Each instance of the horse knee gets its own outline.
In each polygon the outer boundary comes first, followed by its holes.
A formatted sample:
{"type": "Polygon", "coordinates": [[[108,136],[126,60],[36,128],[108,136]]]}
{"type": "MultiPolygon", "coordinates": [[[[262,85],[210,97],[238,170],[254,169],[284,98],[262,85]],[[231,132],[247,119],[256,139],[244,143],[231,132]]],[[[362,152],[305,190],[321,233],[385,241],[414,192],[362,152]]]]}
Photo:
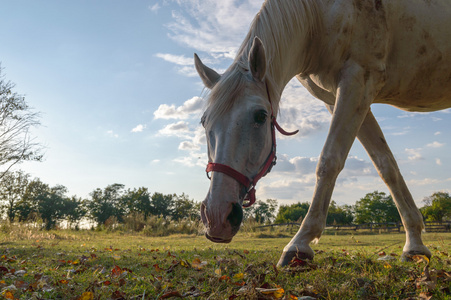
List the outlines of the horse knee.
{"type": "Polygon", "coordinates": [[[317,179],[335,180],[335,179],[344,167],[344,160],[343,162],[335,157],[321,157],[319,162],[317,166],[316,173],[317,179]]]}

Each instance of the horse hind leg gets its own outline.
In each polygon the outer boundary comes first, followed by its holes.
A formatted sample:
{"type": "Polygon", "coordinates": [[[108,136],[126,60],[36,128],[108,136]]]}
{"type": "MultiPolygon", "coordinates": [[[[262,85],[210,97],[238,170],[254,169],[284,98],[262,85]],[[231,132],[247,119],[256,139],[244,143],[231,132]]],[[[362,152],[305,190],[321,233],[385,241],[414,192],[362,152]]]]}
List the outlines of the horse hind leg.
{"type": "Polygon", "coordinates": [[[357,136],[372,160],[380,176],[388,187],[400,214],[403,225],[406,232],[406,243],[403,249],[403,253],[402,260],[409,260],[414,255],[425,255],[430,259],[431,253],[427,247],[423,243],[421,237],[421,233],[424,228],[422,215],[416,206],[412,196],[400,172],[395,159],[376,120],[370,110],[364,121],[357,136]]]}

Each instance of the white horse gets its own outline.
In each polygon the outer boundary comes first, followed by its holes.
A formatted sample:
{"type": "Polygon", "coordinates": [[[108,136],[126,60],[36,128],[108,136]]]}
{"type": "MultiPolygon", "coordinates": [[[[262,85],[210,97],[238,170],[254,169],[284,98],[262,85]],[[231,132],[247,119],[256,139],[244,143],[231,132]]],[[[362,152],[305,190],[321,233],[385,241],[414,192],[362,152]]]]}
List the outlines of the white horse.
{"type": "Polygon", "coordinates": [[[208,105],[202,120],[206,131],[209,164],[206,171],[211,172],[210,189],[201,206],[201,217],[207,229],[206,236],[214,242],[229,242],[238,230],[242,219],[242,206],[245,195],[251,203],[255,198],[255,184],[271,167],[275,150],[274,126],[281,94],[287,84],[294,76],[317,98],[325,103],[332,115],[331,126],[316,169],[316,184],[310,208],[298,232],[284,249],[278,265],[287,265],[294,257],[313,258],[314,254],[308,243],[319,239],[326,223],[326,215],[337,176],[343,168],[353,141],[357,137],[368,153],[381,177],[387,185],[398,208],[406,233],[406,243],[403,249],[403,258],[420,253],[429,257],[431,253],[421,240],[423,221],[379,126],[370,109],[371,103],[386,103],[408,111],[435,111],[451,107],[451,0],[266,0],[255,19],[233,63],[222,76],[203,64],[195,54],[195,66],[206,87],[211,89],[208,99],[208,105]]]}

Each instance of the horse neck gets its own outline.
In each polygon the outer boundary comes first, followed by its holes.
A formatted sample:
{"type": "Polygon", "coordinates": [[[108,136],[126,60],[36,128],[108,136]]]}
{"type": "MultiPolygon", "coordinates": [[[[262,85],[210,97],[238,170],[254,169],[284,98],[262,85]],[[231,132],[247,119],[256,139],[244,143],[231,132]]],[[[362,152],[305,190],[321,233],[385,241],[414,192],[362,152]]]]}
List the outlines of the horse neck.
{"type": "Polygon", "coordinates": [[[322,27],[322,21],[320,12],[321,6],[321,1],[315,0],[294,0],[290,1],[278,0],[267,0],[260,11],[255,18],[248,34],[238,53],[237,61],[247,61],[252,42],[256,36],[261,39],[265,48],[267,63],[267,76],[272,79],[278,90],[277,92],[281,94],[285,86],[295,75],[307,72],[315,63],[313,58],[314,54],[311,50],[316,43],[314,37],[317,36],[322,27]]]}

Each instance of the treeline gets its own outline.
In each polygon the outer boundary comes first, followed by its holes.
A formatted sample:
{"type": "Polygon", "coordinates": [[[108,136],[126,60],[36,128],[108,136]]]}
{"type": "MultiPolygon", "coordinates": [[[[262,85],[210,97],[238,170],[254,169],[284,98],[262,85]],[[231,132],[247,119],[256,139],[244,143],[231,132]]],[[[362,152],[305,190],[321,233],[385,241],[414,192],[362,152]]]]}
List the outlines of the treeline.
{"type": "Polygon", "coordinates": [[[73,196],[67,196],[68,191],[66,187],[62,185],[51,186],[42,182],[39,178],[31,179],[29,175],[21,171],[6,173],[0,182],[0,195],[2,215],[6,217],[10,222],[35,222],[41,219],[44,229],[51,229],[61,222],[66,221],[69,228],[78,228],[81,221],[94,222],[98,228],[110,222],[123,223],[128,216],[138,216],[145,220],[151,216],[156,216],[177,221],[186,218],[199,219],[199,204],[190,199],[187,195],[165,194],[156,192],[152,193],[145,187],[127,189],[121,184],[112,184],[102,189],[98,188],[91,192],[89,199],[84,199],[73,196]]]}
{"type": "MultiPolygon", "coordinates": [[[[332,200],[329,207],[327,219],[327,224],[345,225],[352,224],[379,223],[398,222],[402,221],[391,195],[387,195],[383,192],[374,191],[365,195],[366,196],[357,201],[355,205],[345,205],[339,206],[332,200]]],[[[440,222],[447,221],[451,221],[451,196],[445,192],[437,192],[432,195],[423,199],[424,206],[419,209],[422,214],[425,221],[435,221],[440,222]]],[[[274,222],[277,223],[298,222],[302,220],[306,215],[310,206],[308,202],[289,205],[281,205],[274,222]]]]}
{"type": "MultiPolygon", "coordinates": [[[[200,220],[200,204],[191,199],[187,195],[152,193],[145,187],[127,189],[121,184],[111,184],[104,188],[98,188],[92,191],[87,199],[67,195],[68,191],[66,187],[62,185],[51,186],[43,182],[38,178],[31,179],[29,174],[19,171],[5,173],[0,182],[0,206],[1,214],[10,222],[34,222],[41,221],[43,229],[52,229],[64,221],[69,228],[79,228],[82,222],[91,224],[98,228],[111,224],[123,224],[128,222],[134,224],[132,230],[141,230],[149,217],[157,217],[164,221],[172,221],[191,220],[196,222],[200,220]],[[138,219],[143,222],[129,222],[138,219]]],[[[381,192],[375,191],[366,195],[353,205],[338,205],[332,200],[328,209],[327,224],[334,225],[399,222],[400,218],[399,214],[391,196],[381,192]]],[[[306,216],[310,205],[308,202],[277,206],[277,200],[269,199],[265,201],[258,200],[256,204],[244,210],[244,219],[253,219],[260,224],[298,222],[306,216]]],[[[425,220],[441,222],[451,220],[451,198],[449,194],[444,192],[437,192],[423,200],[424,206],[420,208],[425,220]]]]}

